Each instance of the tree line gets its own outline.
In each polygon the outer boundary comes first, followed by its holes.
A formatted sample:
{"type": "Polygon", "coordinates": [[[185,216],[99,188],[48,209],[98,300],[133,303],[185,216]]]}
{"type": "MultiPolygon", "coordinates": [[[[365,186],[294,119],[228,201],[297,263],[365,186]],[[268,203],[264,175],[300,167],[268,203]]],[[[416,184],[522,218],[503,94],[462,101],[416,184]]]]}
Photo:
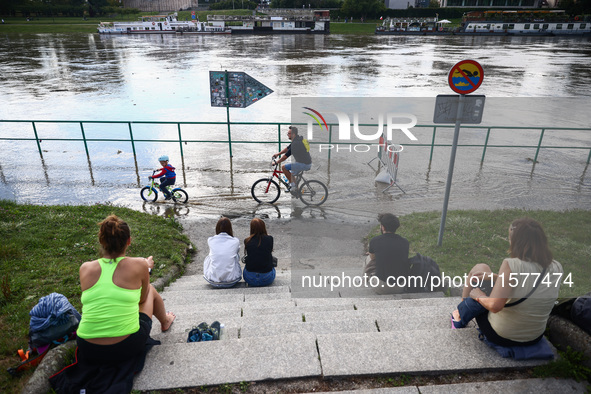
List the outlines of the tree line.
{"type": "MultiPolygon", "coordinates": [[[[268,5],[272,8],[298,8],[327,9],[331,10],[331,17],[377,19],[381,17],[422,16],[434,16],[436,12],[440,18],[459,18],[464,13],[473,9],[437,8],[437,1],[431,1],[429,8],[411,8],[404,10],[386,9],[384,0],[272,0],[268,5]]],[[[123,0],[1,0],[0,5],[0,14],[7,16],[70,16],[81,17],[86,15],[93,16],[100,16],[108,14],[138,14],[140,10],[122,7],[123,0]]],[[[559,5],[560,9],[564,9],[568,15],[581,15],[591,13],[591,0],[560,0],[559,5]]],[[[235,9],[233,8],[255,9],[261,0],[249,0],[243,1],[233,0],[218,0],[210,4],[210,9],[235,9]]]]}

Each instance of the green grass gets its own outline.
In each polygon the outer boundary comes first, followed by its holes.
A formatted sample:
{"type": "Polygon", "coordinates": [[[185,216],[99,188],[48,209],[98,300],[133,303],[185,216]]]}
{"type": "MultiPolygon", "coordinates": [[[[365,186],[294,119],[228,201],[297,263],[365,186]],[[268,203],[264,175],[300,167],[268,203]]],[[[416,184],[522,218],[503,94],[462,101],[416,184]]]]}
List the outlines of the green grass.
{"type": "Polygon", "coordinates": [[[352,23],[332,22],[331,20],[330,27],[330,34],[344,34],[367,35],[371,35],[375,34],[375,30],[378,25],[377,21],[368,21],[363,23],[352,23]]]}
{"type": "MultiPolygon", "coordinates": [[[[562,264],[565,276],[571,273],[573,285],[562,284],[560,292],[560,298],[575,297],[591,291],[591,216],[591,211],[576,210],[563,212],[545,211],[498,210],[494,211],[454,211],[448,212],[442,246],[437,246],[437,242],[441,216],[441,212],[414,213],[400,218],[401,225],[397,233],[409,240],[412,256],[417,252],[430,257],[436,261],[446,276],[463,276],[477,263],[486,263],[497,273],[503,260],[508,256],[508,227],[513,220],[525,216],[531,217],[540,222],[544,227],[554,258],[562,264]]],[[[377,227],[367,238],[377,235],[378,231],[377,227]]]]}
{"type": "MultiPolygon", "coordinates": [[[[153,279],[163,275],[174,265],[184,265],[187,248],[190,242],[179,224],[174,220],[107,205],[83,206],[43,206],[21,205],[0,200],[0,303],[0,329],[3,334],[0,340],[0,365],[4,371],[19,362],[16,350],[27,347],[27,337],[30,317],[28,313],[41,297],[56,292],[65,295],[77,310],[81,311],[78,270],[82,262],[98,258],[99,246],[97,238],[98,228],[97,223],[113,212],[129,223],[132,233],[132,243],[128,251],[131,256],[154,256],[155,266],[153,279]]],[[[3,371],[0,375],[0,392],[20,392],[19,388],[31,374],[26,372],[20,380],[13,378],[3,371]]]]}

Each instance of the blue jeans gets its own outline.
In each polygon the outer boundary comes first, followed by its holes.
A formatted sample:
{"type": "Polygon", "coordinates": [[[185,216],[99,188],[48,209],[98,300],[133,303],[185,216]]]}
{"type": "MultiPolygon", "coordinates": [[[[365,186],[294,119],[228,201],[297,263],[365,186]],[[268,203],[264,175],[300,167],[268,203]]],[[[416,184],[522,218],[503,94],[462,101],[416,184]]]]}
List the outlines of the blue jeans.
{"type": "Polygon", "coordinates": [[[267,286],[273,283],[276,276],[276,272],[274,267],[269,273],[259,273],[247,271],[246,267],[243,271],[243,277],[245,281],[249,286],[254,287],[258,287],[267,286]]]}
{"type": "Polygon", "coordinates": [[[482,314],[487,314],[488,310],[485,308],[473,298],[468,297],[458,304],[458,310],[461,318],[460,322],[453,321],[456,328],[463,328],[473,319],[482,314]]]}
{"type": "Polygon", "coordinates": [[[175,179],[163,178],[160,183],[160,189],[166,198],[170,197],[171,195],[172,194],[168,191],[166,186],[173,185],[175,184],[175,179]]]}

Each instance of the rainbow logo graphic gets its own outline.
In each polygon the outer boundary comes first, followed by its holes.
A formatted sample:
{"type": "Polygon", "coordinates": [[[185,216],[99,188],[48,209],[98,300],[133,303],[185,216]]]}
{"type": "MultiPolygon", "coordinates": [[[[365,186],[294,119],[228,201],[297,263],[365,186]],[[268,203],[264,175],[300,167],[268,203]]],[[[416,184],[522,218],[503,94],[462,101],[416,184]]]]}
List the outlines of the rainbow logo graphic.
{"type": "Polygon", "coordinates": [[[311,108],[307,107],[303,107],[303,108],[312,112],[314,113],[304,112],[303,113],[311,117],[315,120],[322,130],[324,124],[324,127],[327,132],[328,131],[328,127],[326,122],[323,116],[317,111],[311,108]],[[320,122],[321,119],[323,123],[320,122]]]}

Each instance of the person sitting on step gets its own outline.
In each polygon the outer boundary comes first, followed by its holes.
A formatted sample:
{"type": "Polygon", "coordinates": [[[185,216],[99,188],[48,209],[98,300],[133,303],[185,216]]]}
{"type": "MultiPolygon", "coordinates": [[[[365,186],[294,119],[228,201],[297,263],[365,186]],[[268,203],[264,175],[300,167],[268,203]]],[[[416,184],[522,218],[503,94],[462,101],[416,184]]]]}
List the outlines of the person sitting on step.
{"type": "Polygon", "coordinates": [[[242,271],[239,263],[240,259],[239,255],[240,243],[239,239],[233,236],[233,231],[230,219],[223,217],[218,220],[216,227],[216,235],[208,238],[209,253],[204,262],[203,276],[212,286],[220,288],[232,287],[242,279],[242,271]]]}
{"type": "Polygon", "coordinates": [[[400,276],[408,276],[410,270],[408,254],[409,254],[409,244],[408,240],[395,233],[400,226],[399,218],[390,213],[379,214],[378,219],[380,226],[381,235],[372,238],[369,243],[369,251],[364,268],[364,273],[369,277],[376,276],[379,280],[378,286],[372,286],[375,292],[379,294],[398,294],[405,292],[405,287],[400,287],[396,286],[396,279],[400,276]]]}
{"type": "Polygon", "coordinates": [[[494,344],[507,347],[532,345],[537,343],[542,339],[550,313],[558,296],[560,285],[560,278],[563,272],[561,264],[553,259],[553,255],[548,246],[547,238],[540,223],[530,218],[524,218],[513,221],[509,227],[509,248],[510,258],[503,260],[498,274],[494,274],[487,264],[478,264],[471,269],[462,295],[463,299],[452,314],[452,329],[464,328],[474,317],[486,339],[494,344]]]}
{"type": "Polygon", "coordinates": [[[274,280],[276,275],[276,271],[273,264],[273,258],[272,254],[273,248],[273,237],[267,234],[267,230],[264,221],[255,217],[250,224],[250,236],[244,240],[246,257],[244,258],[245,266],[243,273],[245,282],[250,286],[266,286],[271,284],[274,280]]]}

